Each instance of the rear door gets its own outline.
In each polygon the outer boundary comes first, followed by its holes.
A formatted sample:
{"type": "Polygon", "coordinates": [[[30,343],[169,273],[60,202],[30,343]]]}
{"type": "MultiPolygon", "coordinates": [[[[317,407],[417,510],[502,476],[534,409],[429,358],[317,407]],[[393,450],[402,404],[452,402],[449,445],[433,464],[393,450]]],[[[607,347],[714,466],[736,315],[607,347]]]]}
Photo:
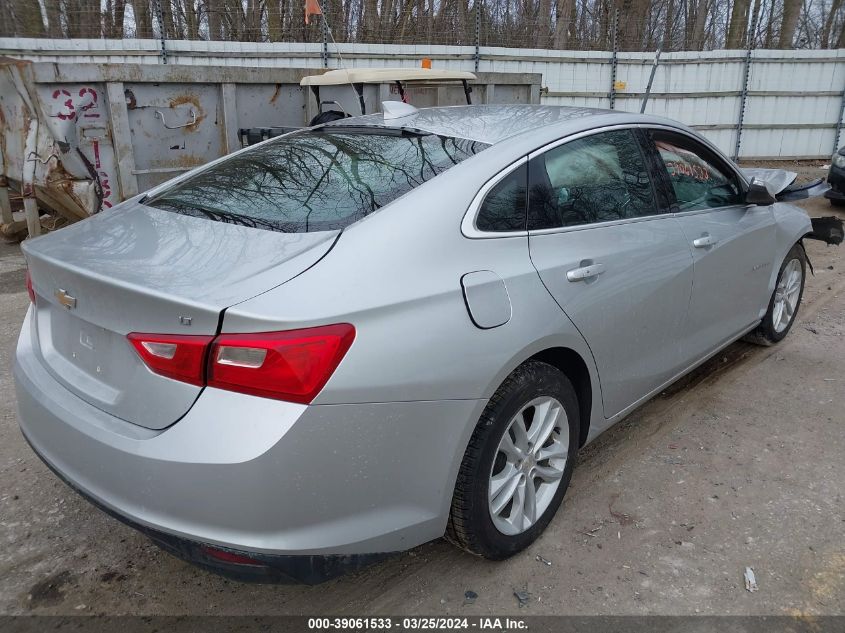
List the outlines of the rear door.
{"type": "Polygon", "coordinates": [[[651,130],[649,134],[663,170],[661,176],[668,180],[673,201],[673,210],[691,251],[694,261],[693,293],[684,336],[685,356],[695,360],[704,356],[758,321],[767,304],[776,227],[772,207],[744,204],[744,184],[734,168],[718,154],[688,135],[666,130],[651,130]]]}
{"type": "Polygon", "coordinates": [[[529,156],[529,245],[531,258],[547,288],[590,345],[600,376],[605,417],[612,417],[662,384],[676,372],[680,362],[678,346],[691,293],[692,279],[692,258],[679,224],[668,214],[661,213],[637,131],[625,128],[614,128],[578,135],[529,156]]]}

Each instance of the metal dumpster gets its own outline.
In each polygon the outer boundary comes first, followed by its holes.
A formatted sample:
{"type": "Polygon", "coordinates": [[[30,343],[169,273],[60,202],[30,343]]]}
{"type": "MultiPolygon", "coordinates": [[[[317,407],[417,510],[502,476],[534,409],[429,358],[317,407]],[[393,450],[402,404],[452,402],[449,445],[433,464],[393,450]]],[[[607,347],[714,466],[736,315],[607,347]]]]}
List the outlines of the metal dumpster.
{"type": "MultiPolygon", "coordinates": [[[[309,68],[257,68],[127,64],[67,64],[0,58],[0,208],[3,232],[7,237],[39,234],[43,225],[51,227],[85,218],[194,167],[241,147],[248,135],[241,132],[252,128],[297,127],[305,125],[317,109],[309,90],[299,85],[302,78],[315,72],[309,68]],[[22,197],[26,221],[14,218],[9,203],[9,187],[22,197]],[[40,214],[51,214],[52,220],[46,223],[40,214]]],[[[474,103],[539,103],[541,75],[518,73],[478,73],[473,85],[474,103]]],[[[410,93],[411,102],[420,105],[454,104],[457,96],[450,90],[425,85],[410,93]]],[[[379,98],[401,99],[392,85],[367,87],[368,111],[376,110],[379,98]]],[[[350,111],[358,96],[350,96],[350,111]]]]}

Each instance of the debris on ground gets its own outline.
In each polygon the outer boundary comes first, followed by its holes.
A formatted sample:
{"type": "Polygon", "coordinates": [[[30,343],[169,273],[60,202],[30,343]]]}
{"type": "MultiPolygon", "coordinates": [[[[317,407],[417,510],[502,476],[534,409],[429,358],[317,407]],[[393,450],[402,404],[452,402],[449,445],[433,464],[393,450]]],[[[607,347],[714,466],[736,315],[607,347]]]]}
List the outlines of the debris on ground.
{"type": "Polygon", "coordinates": [[[746,567],[744,575],[745,587],[748,592],[754,592],[758,590],[758,586],[756,582],[756,578],[753,569],[750,567],[746,567]]]}
{"type": "Polygon", "coordinates": [[[635,523],[635,518],[632,516],[626,513],[614,510],[613,506],[620,496],[620,493],[615,493],[610,497],[610,501],[608,504],[608,509],[611,516],[622,526],[626,526],[635,523]]]}
{"type": "Polygon", "coordinates": [[[552,566],[552,562],[538,554],[537,556],[536,554],[535,560],[544,564],[548,566],[552,566]]]}
{"type": "Polygon", "coordinates": [[[601,525],[588,531],[582,530],[576,530],[577,533],[594,538],[598,535],[594,534],[604,526],[601,525]]]}
{"type": "Polygon", "coordinates": [[[471,590],[467,590],[464,595],[465,600],[465,604],[472,604],[476,601],[478,597],[477,593],[471,590]]]}
{"type": "Polygon", "coordinates": [[[525,607],[528,603],[530,599],[530,593],[524,590],[522,591],[514,591],[514,595],[517,599],[519,603],[519,607],[521,608],[525,607]]]}
{"type": "Polygon", "coordinates": [[[812,326],[808,325],[805,325],[804,328],[806,330],[813,334],[818,334],[818,330],[812,326]]]}

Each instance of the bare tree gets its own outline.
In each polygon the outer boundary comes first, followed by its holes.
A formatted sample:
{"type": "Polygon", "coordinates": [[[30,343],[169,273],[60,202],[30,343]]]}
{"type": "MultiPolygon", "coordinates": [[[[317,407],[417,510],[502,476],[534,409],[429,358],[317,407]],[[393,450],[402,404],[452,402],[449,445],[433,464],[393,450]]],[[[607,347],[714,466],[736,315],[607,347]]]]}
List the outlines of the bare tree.
{"type": "Polygon", "coordinates": [[[153,38],[152,17],[152,9],[150,0],[131,0],[132,4],[136,28],[136,37],[141,38],[153,38]]]}
{"type": "Polygon", "coordinates": [[[796,28],[801,11],[802,5],[801,0],[783,0],[783,9],[778,42],[778,48],[785,49],[792,48],[796,28]]]}
{"type": "MultiPolygon", "coordinates": [[[[336,41],[356,42],[474,44],[476,14],[480,20],[479,43],[483,46],[525,46],[561,49],[607,49],[611,46],[613,17],[618,12],[617,42],[621,50],[703,50],[721,47],[742,48],[748,44],[770,48],[845,46],[845,0],[320,0],[325,19],[336,41]],[[754,15],[758,26],[752,34],[748,29],[754,15]]],[[[169,39],[188,39],[313,42],[322,40],[322,17],[305,24],[304,0],[0,0],[0,35],[63,38],[69,37],[150,38],[160,34],[169,39]]]]}
{"type": "Polygon", "coordinates": [[[32,33],[31,37],[44,37],[46,34],[46,30],[40,4],[37,0],[16,0],[8,9],[13,10],[8,13],[4,11],[4,15],[12,14],[18,25],[28,33],[32,33]]]}
{"type": "Polygon", "coordinates": [[[748,27],[748,21],[750,6],[750,0],[734,0],[730,20],[726,41],[726,48],[731,49],[743,48],[745,42],[745,38],[748,27]]]}

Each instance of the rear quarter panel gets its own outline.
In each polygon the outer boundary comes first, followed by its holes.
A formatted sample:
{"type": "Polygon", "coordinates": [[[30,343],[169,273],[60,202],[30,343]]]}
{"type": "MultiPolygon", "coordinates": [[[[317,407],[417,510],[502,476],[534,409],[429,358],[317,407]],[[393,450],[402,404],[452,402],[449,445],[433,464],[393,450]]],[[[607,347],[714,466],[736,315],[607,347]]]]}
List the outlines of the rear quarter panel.
{"type": "MultiPolygon", "coordinates": [[[[533,354],[549,347],[567,347],[579,353],[590,368],[595,391],[599,386],[589,348],[543,286],[529,258],[526,236],[491,239],[468,239],[460,231],[461,220],[472,199],[491,174],[506,166],[511,160],[483,152],[415,190],[384,209],[345,230],[330,253],[319,264],[285,284],[225,311],[223,329],[228,332],[274,330],[348,321],[356,326],[356,341],[314,404],[489,398],[511,370],[533,354]],[[490,269],[505,281],[512,308],[511,320],[499,327],[483,330],[474,325],[466,308],[460,282],[465,273],[490,269]]],[[[600,392],[596,392],[593,402],[600,402],[600,392]]]]}

